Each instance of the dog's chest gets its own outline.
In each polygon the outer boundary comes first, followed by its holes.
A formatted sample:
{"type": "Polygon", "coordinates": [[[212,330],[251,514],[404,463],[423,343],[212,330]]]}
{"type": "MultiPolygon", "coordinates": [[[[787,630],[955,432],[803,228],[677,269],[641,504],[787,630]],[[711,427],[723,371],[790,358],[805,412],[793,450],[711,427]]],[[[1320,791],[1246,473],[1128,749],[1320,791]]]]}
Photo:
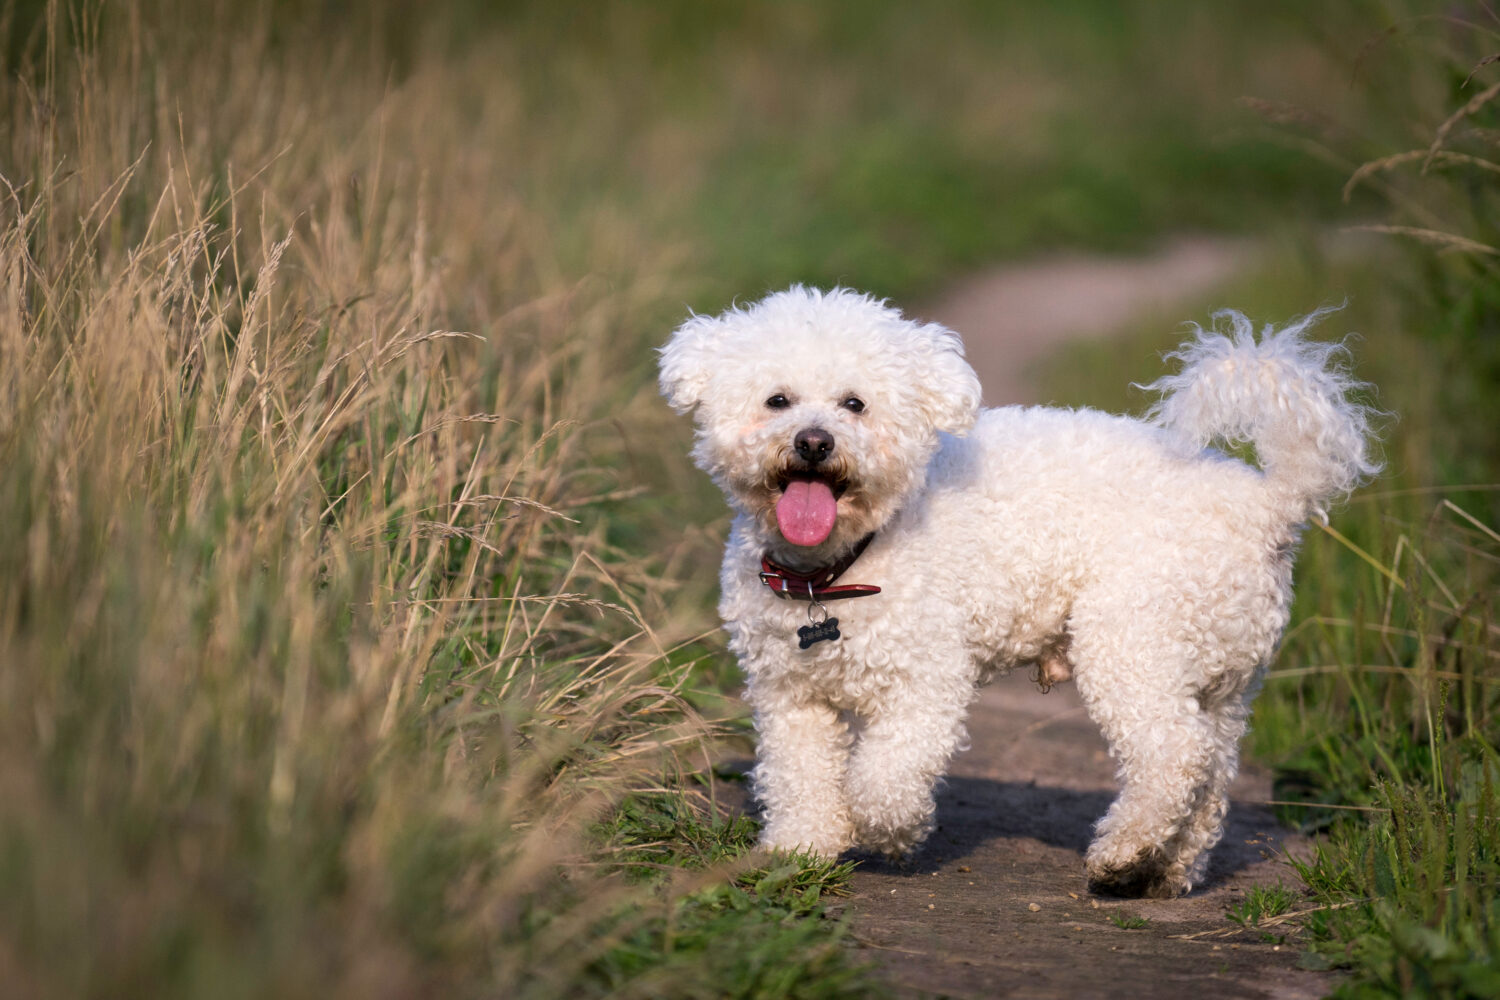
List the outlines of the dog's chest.
{"type": "MultiPolygon", "coordinates": [[[[883,693],[904,672],[890,652],[891,644],[879,616],[854,606],[854,601],[829,602],[820,609],[804,601],[772,599],[728,624],[734,648],[745,671],[758,681],[772,681],[795,687],[841,707],[857,707],[857,703],[883,693]],[[815,635],[836,632],[837,636],[808,641],[810,629],[815,635]]],[[[878,598],[864,598],[866,604],[874,603],[878,598]]]]}
{"type": "Polygon", "coordinates": [[[734,647],[743,668],[757,686],[767,684],[861,714],[876,714],[902,692],[974,683],[977,667],[959,608],[944,601],[930,607],[895,586],[881,595],[826,603],[829,614],[838,619],[839,637],[802,647],[797,632],[809,623],[807,602],[771,599],[730,624],[734,647]]]}

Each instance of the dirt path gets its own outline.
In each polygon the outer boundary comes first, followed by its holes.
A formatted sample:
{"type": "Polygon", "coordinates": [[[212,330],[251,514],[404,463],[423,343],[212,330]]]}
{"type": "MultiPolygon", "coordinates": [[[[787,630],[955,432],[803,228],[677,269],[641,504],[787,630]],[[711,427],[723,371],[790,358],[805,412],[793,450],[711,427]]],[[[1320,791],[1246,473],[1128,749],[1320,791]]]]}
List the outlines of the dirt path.
{"type": "Polygon", "coordinates": [[[1263,800],[1270,797],[1269,775],[1249,767],[1234,784],[1227,833],[1213,855],[1207,884],[1187,897],[1172,901],[1093,899],[1085,889],[1081,855],[1117,788],[1104,745],[1069,684],[1042,695],[1025,678],[1013,675],[985,689],[971,716],[972,748],[957,758],[939,795],[938,828],[916,859],[902,866],[869,859],[856,871],[851,902],[856,937],[902,996],[1057,998],[1311,998],[1326,995],[1336,980],[1295,968],[1299,948],[1237,929],[1224,915],[1253,885],[1298,884],[1279,854],[1308,848],[1297,835],[1279,827],[1263,800]]]}
{"type": "MultiPolygon", "coordinates": [[[[1294,968],[1299,949],[1236,930],[1224,914],[1253,885],[1296,884],[1296,876],[1277,856],[1308,845],[1278,825],[1264,801],[1271,797],[1269,775],[1248,767],[1232,789],[1233,803],[1225,839],[1215,850],[1207,884],[1184,899],[1169,901],[1092,900],[1083,885],[1082,852],[1117,788],[1103,742],[1068,683],[1043,696],[1021,675],[1001,679],[983,692],[970,718],[971,749],[957,757],[939,796],[938,829],[919,856],[903,867],[869,860],[856,873],[851,907],[857,939],[886,971],[898,993],[906,996],[1219,998],[1316,997],[1329,992],[1336,980],[1294,968]]],[[[1063,258],[1006,270],[959,285],[950,297],[920,312],[962,332],[990,405],[1034,401],[1026,369],[1067,339],[1108,334],[1137,312],[1205,294],[1245,262],[1252,251],[1240,243],[1183,239],[1153,257],[1129,260],[1063,258]]]]}
{"type": "Polygon", "coordinates": [[[1112,335],[1138,314],[1170,306],[1214,290],[1254,257],[1254,249],[1243,241],[1206,237],[1185,237],[1172,241],[1156,254],[1140,257],[1058,256],[1027,264],[1008,266],[961,281],[939,300],[914,312],[962,333],[969,359],[981,378],[986,406],[1039,402],[1027,371],[1066,341],[1112,335]]]}

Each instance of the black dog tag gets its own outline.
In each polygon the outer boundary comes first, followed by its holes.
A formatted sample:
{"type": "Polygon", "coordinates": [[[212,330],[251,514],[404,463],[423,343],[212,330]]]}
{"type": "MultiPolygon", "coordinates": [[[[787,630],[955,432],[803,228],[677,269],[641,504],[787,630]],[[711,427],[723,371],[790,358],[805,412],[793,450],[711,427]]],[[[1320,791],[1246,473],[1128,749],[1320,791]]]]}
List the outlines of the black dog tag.
{"type": "Polygon", "coordinates": [[[838,628],[838,618],[830,617],[822,621],[798,628],[797,633],[799,637],[799,647],[804,650],[821,641],[839,639],[841,634],[838,628]]]}

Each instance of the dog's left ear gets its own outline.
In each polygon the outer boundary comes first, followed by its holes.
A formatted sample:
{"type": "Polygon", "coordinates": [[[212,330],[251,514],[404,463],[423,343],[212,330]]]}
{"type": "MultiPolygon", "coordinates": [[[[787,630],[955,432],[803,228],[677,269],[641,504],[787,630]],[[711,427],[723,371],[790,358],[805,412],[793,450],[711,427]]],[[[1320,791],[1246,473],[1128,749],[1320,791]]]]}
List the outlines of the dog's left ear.
{"type": "Polygon", "coordinates": [[[915,381],[919,394],[919,404],[936,430],[963,436],[977,420],[981,399],[981,387],[977,376],[964,357],[962,341],[957,334],[938,324],[925,324],[921,329],[928,346],[915,361],[918,377],[915,381]]]}
{"type": "Polygon", "coordinates": [[[701,402],[708,386],[712,370],[713,346],[719,338],[723,325],[722,318],[695,315],[679,327],[659,352],[659,388],[671,407],[679,413],[688,413],[701,402]]]}

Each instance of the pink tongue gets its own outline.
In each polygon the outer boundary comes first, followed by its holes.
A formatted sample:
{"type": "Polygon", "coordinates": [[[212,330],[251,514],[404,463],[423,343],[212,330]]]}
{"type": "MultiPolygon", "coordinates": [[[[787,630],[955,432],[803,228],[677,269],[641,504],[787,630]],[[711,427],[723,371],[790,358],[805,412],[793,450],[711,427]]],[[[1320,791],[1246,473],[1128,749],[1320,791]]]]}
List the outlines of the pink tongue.
{"type": "Polygon", "coordinates": [[[832,533],[837,515],[837,505],[830,486],[822,480],[792,480],[776,506],[776,515],[781,534],[792,544],[802,546],[814,546],[823,542],[832,533]]]}

